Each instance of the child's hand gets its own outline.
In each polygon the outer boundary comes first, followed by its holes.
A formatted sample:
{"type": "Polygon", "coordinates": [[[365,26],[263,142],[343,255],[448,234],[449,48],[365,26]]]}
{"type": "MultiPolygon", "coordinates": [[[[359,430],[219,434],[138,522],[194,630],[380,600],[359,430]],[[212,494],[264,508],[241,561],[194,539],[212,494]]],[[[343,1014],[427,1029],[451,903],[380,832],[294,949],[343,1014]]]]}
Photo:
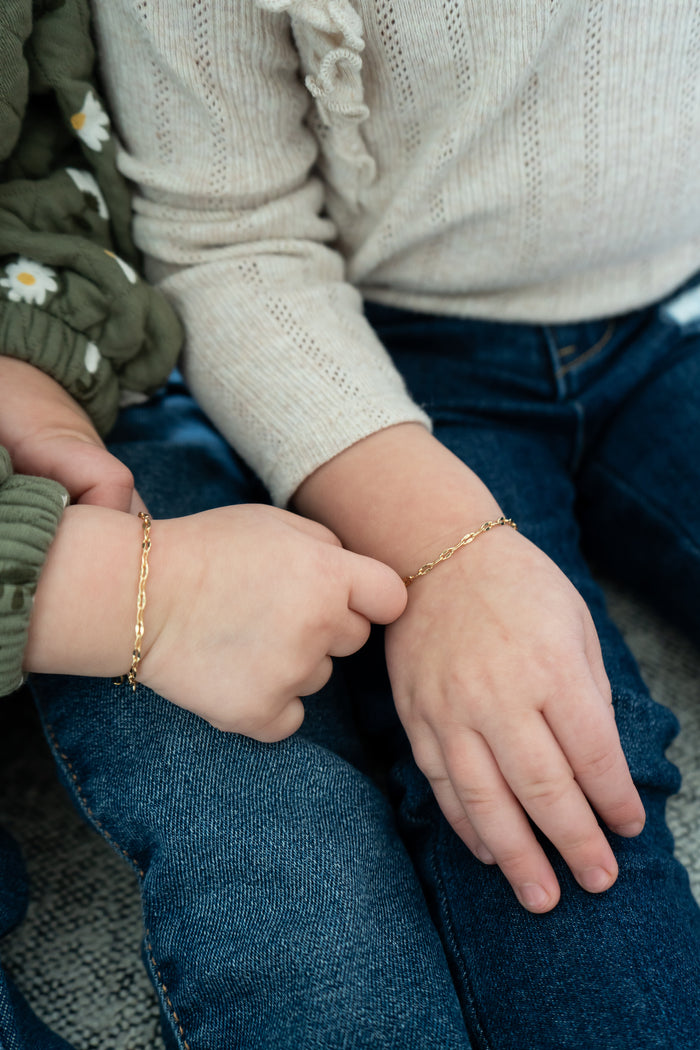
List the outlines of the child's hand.
{"type": "MultiPolygon", "coordinates": [[[[645,815],[621,749],[597,637],[588,609],[575,588],[546,555],[511,528],[496,528],[410,586],[407,611],[386,633],[387,658],[395,700],[418,764],[428,778],[446,818],[476,855],[500,866],[524,905],[534,912],[552,909],[560,896],[556,877],[529,823],[528,815],[561,853],[581,885],[594,892],[608,888],[616,879],[617,865],[594,813],[618,834],[633,835],[641,831],[645,815]]],[[[483,521],[497,519],[504,511],[478,477],[420,426],[404,424],[373,434],[319,468],[296,494],[299,507],[332,527],[350,548],[381,558],[406,575],[483,521]]]]}
{"type": "Polygon", "coordinates": [[[537,912],[552,909],[560,896],[556,877],[530,826],[528,815],[563,856],[580,885],[593,892],[609,888],[617,874],[616,860],[592,810],[596,811],[611,830],[627,836],[640,832],[645,816],[620,745],[597,636],[585,602],[552,561],[520,535],[506,528],[493,530],[410,587],[407,613],[387,631],[387,657],[397,708],[409,736],[416,761],[429,780],[445,816],[476,857],[499,865],[525,907],[537,912]]]}
{"type": "Polygon", "coordinates": [[[318,691],[330,677],[333,656],[347,656],[365,644],[372,622],[387,623],[401,614],[406,602],[406,590],[396,574],[381,563],[343,550],[335,536],[322,526],[268,506],[245,505],[214,510],[186,518],[155,522],[153,526],[143,657],[138,678],[170,700],[198,714],[220,729],[239,732],[263,741],[276,741],[295,732],[304,717],[300,697],[318,691]]]}
{"type": "MultiPolygon", "coordinates": [[[[372,622],[388,623],[403,612],[407,591],[398,576],[382,563],[344,550],[334,535],[322,526],[269,506],[243,505],[212,510],[184,518],[153,521],[141,659],[136,678],[171,701],[199,715],[217,727],[267,741],[277,741],[295,732],[304,717],[300,697],[318,691],[331,675],[331,657],[348,655],[364,645],[372,622]]],[[[24,668],[29,671],[114,677],[128,671],[134,639],[142,525],[135,516],[96,506],[73,506],[66,509],[41,574],[33,608],[24,668]]]]}
{"type": "Polygon", "coordinates": [[[111,507],[118,510],[136,510],[144,508],[134,490],[133,478],[127,467],[107,451],[87,414],[60,384],[34,366],[10,357],[0,356],[0,387],[3,399],[0,421],[0,443],[9,451],[15,472],[48,477],[63,484],[70,494],[72,502],[111,507]]]}

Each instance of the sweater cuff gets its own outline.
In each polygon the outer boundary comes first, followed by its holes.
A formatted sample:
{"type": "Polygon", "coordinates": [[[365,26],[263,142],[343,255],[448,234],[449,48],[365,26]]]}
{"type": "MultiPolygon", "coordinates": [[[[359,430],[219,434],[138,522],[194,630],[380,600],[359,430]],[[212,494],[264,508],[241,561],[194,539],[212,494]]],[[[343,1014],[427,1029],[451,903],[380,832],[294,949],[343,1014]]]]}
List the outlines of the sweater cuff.
{"type": "Polygon", "coordinates": [[[24,679],[22,668],[34,595],[44,562],[68,499],[65,489],[58,483],[48,479],[11,474],[0,486],[0,697],[8,694],[20,686],[24,679]]]}

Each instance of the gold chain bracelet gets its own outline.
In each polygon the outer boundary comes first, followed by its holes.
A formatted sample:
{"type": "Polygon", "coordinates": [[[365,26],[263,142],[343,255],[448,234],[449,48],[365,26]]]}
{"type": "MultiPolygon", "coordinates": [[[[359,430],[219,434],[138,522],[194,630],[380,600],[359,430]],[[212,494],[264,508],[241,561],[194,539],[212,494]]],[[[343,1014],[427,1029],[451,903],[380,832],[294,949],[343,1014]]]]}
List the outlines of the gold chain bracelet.
{"type": "Polygon", "coordinates": [[[141,657],[141,647],[144,634],[144,612],[146,604],[146,584],[149,568],[148,557],[151,546],[151,532],[152,520],[147,512],[138,512],[143,526],[142,548],[138,588],[135,636],[131,667],[127,673],[116,680],[117,684],[123,684],[125,680],[136,691],[137,682],[136,677],[141,657]]]}
{"type": "Polygon", "coordinates": [[[518,526],[512,519],[502,517],[498,519],[485,522],[476,530],[467,534],[455,545],[447,548],[440,553],[437,558],[424,564],[413,574],[403,577],[404,584],[407,588],[414,580],[426,575],[438,565],[452,557],[457,551],[471,543],[477,538],[491,529],[500,526],[508,526],[517,530],[518,526]]]}

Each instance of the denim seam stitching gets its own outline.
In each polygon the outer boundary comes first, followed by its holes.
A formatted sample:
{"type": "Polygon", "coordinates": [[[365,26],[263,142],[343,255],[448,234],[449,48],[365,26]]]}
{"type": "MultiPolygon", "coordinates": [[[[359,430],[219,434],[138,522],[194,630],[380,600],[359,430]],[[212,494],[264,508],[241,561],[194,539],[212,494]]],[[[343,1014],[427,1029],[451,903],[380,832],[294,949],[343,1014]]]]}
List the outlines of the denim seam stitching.
{"type": "Polygon", "coordinates": [[[190,1045],[185,1036],[184,1029],[173,1004],[156,961],[154,951],[151,944],[150,937],[150,930],[145,930],[145,944],[147,949],[148,955],[154,974],[157,979],[171,1013],[173,1019],[177,1025],[185,1050],[191,1050],[190,1045]]]}
{"type": "Polygon", "coordinates": [[[601,350],[609,343],[616,331],[617,326],[615,321],[611,321],[603,334],[596,343],[580,354],[577,358],[562,365],[557,370],[557,377],[562,378],[578,366],[589,362],[594,359],[601,350]]]}
{"type": "MultiPolygon", "coordinates": [[[[61,748],[52,725],[46,722],[46,732],[53,746],[55,752],[64,764],[74,784],[75,790],[80,803],[90,822],[98,833],[107,840],[108,844],[128,861],[136,873],[141,883],[145,877],[145,873],[133,856],[117,842],[110,833],[96,817],[88,802],[84,791],[79,781],[72,762],[61,748]]],[[[176,1024],[180,1033],[184,1050],[192,1050],[185,1036],[183,1027],[173,1005],[156,963],[152,946],[150,940],[150,931],[145,929],[145,941],[149,958],[172,1017],[176,1024]]]]}
{"type": "MultiPolygon", "coordinates": [[[[476,996],[468,975],[468,968],[465,961],[458,938],[456,937],[453,916],[449,901],[450,901],[441,872],[437,863],[437,850],[433,848],[431,859],[431,866],[436,885],[438,886],[445,904],[445,928],[450,940],[454,956],[458,958],[462,971],[463,979],[469,990],[471,999],[474,1006],[473,1017],[478,1035],[486,1048],[491,1045],[489,1041],[476,1008],[476,996]]],[[[442,833],[439,827],[436,831],[438,836],[442,833]]]]}

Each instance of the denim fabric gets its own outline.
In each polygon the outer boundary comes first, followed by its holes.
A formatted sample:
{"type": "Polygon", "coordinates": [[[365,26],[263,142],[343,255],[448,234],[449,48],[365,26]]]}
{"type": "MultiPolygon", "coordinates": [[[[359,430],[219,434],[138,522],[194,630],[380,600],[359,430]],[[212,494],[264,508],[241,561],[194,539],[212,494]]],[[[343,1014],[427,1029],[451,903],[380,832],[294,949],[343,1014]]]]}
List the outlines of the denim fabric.
{"type": "MultiPolygon", "coordinates": [[[[663,305],[612,321],[552,328],[470,322],[371,307],[367,311],[418,400],[432,413],[438,437],[479,472],[523,531],[561,565],[588,601],[599,631],[624,747],[647,809],[647,827],[636,840],[612,839],[621,869],[617,884],[604,895],[585,894],[554,855],[563,900],[550,915],[523,912],[499,871],[475,861],[440,816],[426,782],[415,766],[391,703],[378,632],[361,655],[339,662],[331,686],[306,702],[307,719],[293,739],[272,746],[221,733],[142,688],[136,693],[94,680],[35,679],[34,688],[66,785],[86,817],[134,867],[140,880],[146,925],[144,956],[162,1004],[165,1041],[170,1050],[325,1048],[524,1050],[700,1050],[700,916],[664,821],[665,800],[679,782],[663,751],[677,728],[674,717],[651,700],[580,550],[652,595],[698,639],[699,551],[692,531],[700,497],[700,335],[696,323],[663,305]]],[[[237,499],[261,499],[256,483],[200,416],[178,384],[154,404],[125,412],[114,448],[128,462],[154,515],[181,514],[237,499]]]]}
{"type": "MultiPolygon", "coordinates": [[[[180,1050],[392,1047],[410,1050],[430,1046],[468,1050],[469,1042],[439,936],[430,920],[419,882],[395,828],[390,803],[367,776],[346,689],[340,678],[308,703],[303,732],[276,746],[221,732],[143,688],[136,693],[103,680],[35,678],[34,686],[64,781],[86,818],[135,869],[141,885],[146,932],[142,952],[161,1003],[166,1046],[180,1050]]],[[[133,468],[140,491],[154,516],[180,515],[224,503],[265,499],[257,483],[208,427],[176,381],[156,403],[125,412],[111,448],[133,468]]]]}
{"type": "Polygon", "coordinates": [[[474,861],[441,819],[426,783],[407,754],[394,767],[402,832],[425,888],[433,919],[441,932],[474,1047],[523,1048],[700,1048],[700,916],[683,871],[672,858],[672,840],[664,821],[665,799],[678,787],[677,772],[662,755],[677,728],[674,717],[650,698],[634,661],[608,614],[581,552],[582,545],[607,569],[648,593],[699,642],[700,548],[693,530],[700,511],[700,324],[676,325],[663,305],[611,321],[553,328],[457,321],[412,315],[376,306],[368,313],[416,398],[434,418],[436,436],[477,471],[524,533],[557,561],[583,595],[594,617],[613,690],[617,722],[629,764],[647,810],[647,827],[638,839],[611,838],[621,870],[617,883],[604,896],[589,896],[577,886],[558,857],[549,851],[563,889],[561,904],[551,913],[536,917],[514,907],[501,874],[474,861]]]}

